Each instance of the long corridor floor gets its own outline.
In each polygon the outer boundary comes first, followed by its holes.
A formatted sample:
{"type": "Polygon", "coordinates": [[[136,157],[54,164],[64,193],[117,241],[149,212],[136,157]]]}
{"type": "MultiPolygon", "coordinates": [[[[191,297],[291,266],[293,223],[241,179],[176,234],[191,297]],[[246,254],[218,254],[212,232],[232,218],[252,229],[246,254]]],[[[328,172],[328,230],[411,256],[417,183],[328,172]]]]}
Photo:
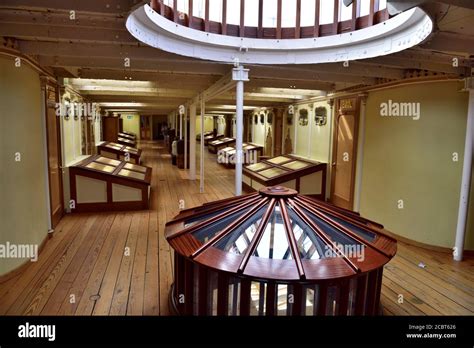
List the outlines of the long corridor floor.
{"type": "MultiPolygon", "coordinates": [[[[102,213],[68,214],[61,221],[43,249],[37,262],[30,264],[14,277],[0,284],[0,315],[169,315],[168,295],[173,277],[173,254],[164,237],[164,225],[179,212],[180,200],[184,202],[186,208],[233,196],[234,172],[217,164],[214,156],[205,151],[205,193],[199,193],[199,181],[189,181],[185,172],[172,165],[169,155],[161,142],[141,142],[143,164],[153,168],[151,206],[148,211],[102,213]]],[[[474,261],[472,257],[461,263],[454,262],[449,254],[424,249],[399,243],[398,252],[395,258],[385,267],[381,298],[385,315],[474,315],[474,261]],[[425,264],[424,268],[418,266],[421,261],[425,264]]]]}

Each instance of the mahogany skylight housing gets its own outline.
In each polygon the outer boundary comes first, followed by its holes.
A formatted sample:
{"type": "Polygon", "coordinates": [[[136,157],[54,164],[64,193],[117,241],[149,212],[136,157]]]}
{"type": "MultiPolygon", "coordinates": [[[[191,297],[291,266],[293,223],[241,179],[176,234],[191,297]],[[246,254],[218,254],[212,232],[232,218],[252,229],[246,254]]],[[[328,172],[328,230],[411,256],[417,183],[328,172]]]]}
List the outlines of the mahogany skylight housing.
{"type": "Polygon", "coordinates": [[[171,295],[172,304],[177,313],[185,315],[372,315],[379,313],[380,296],[383,267],[396,254],[396,240],[385,234],[382,226],[361,217],[356,213],[333,206],[327,203],[299,195],[294,190],[278,186],[262,188],[259,192],[215,202],[183,211],[166,225],[166,238],[175,251],[175,280],[171,295]]]}

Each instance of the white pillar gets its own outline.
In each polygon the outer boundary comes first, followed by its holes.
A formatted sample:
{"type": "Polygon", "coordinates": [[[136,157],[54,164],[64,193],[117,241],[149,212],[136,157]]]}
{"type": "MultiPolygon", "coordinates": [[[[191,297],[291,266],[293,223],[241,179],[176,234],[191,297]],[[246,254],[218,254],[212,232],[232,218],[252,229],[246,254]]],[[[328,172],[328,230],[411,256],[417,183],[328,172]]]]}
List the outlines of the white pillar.
{"type": "Polygon", "coordinates": [[[329,201],[331,193],[332,177],[332,170],[333,168],[332,163],[333,159],[333,155],[334,133],[334,125],[336,114],[335,116],[334,106],[335,102],[334,99],[329,99],[327,102],[330,108],[330,118],[327,123],[328,127],[329,127],[330,141],[328,161],[326,177],[326,200],[329,201]]]}
{"type": "Polygon", "coordinates": [[[243,140],[243,117],[244,95],[244,81],[248,81],[248,69],[244,69],[241,65],[233,69],[233,80],[237,81],[236,86],[236,153],[235,176],[235,195],[237,196],[242,194],[242,184],[243,140]]]}
{"type": "Polygon", "coordinates": [[[200,153],[200,193],[204,193],[204,124],[205,106],[205,102],[203,96],[201,96],[201,132],[200,153]]]}
{"type": "Polygon", "coordinates": [[[196,103],[195,105],[194,103],[190,105],[190,160],[189,169],[190,167],[189,178],[191,180],[196,180],[196,127],[195,129],[196,121],[196,103]]]}
{"type": "Polygon", "coordinates": [[[188,139],[187,128],[188,130],[187,124],[188,116],[187,107],[185,107],[184,112],[184,169],[187,170],[188,168],[188,162],[187,158],[188,152],[188,139]]]}
{"type": "Polygon", "coordinates": [[[465,235],[467,224],[467,220],[469,200],[472,171],[472,164],[474,148],[474,78],[466,78],[466,89],[469,90],[469,102],[467,120],[465,144],[463,165],[461,189],[457,225],[455,243],[455,247],[453,255],[455,261],[462,261],[464,248],[465,235]]]}
{"type": "Polygon", "coordinates": [[[179,121],[180,128],[179,135],[179,139],[183,139],[183,122],[184,110],[180,110],[179,113],[179,119],[180,123],[179,121]]]}
{"type": "Polygon", "coordinates": [[[359,95],[361,104],[360,107],[359,127],[358,138],[357,151],[356,168],[355,177],[354,198],[353,209],[356,213],[360,211],[361,188],[362,182],[362,178],[363,162],[364,154],[365,132],[366,106],[367,99],[367,93],[359,95]]]}

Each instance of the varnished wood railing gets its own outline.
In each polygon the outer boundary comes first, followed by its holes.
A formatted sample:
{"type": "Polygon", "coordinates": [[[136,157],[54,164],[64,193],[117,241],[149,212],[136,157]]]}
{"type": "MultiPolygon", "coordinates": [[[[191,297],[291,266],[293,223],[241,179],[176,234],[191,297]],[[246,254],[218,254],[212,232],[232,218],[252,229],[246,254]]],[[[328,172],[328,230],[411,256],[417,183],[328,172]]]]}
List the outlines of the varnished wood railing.
{"type": "Polygon", "coordinates": [[[218,22],[209,20],[209,0],[205,0],[205,13],[204,18],[195,17],[193,13],[193,0],[188,0],[188,14],[179,12],[177,6],[177,1],[175,0],[172,7],[165,5],[162,0],[151,0],[150,5],[156,12],[170,20],[193,29],[218,34],[240,37],[271,39],[292,39],[307,38],[334,35],[353,31],[371,26],[387,20],[389,16],[387,9],[379,10],[376,11],[379,5],[379,0],[370,0],[370,7],[369,14],[364,16],[358,16],[360,9],[360,0],[355,0],[352,9],[352,18],[344,21],[339,21],[339,0],[334,0],[334,17],[332,23],[326,24],[320,24],[320,0],[315,0],[315,20],[313,26],[301,26],[301,0],[296,0],[296,22],[295,27],[288,28],[282,26],[282,0],[277,0],[277,10],[276,27],[263,27],[263,0],[259,0],[258,27],[245,26],[245,0],[240,0],[240,24],[227,24],[227,0],[223,0],[222,9],[222,21],[218,22]]]}

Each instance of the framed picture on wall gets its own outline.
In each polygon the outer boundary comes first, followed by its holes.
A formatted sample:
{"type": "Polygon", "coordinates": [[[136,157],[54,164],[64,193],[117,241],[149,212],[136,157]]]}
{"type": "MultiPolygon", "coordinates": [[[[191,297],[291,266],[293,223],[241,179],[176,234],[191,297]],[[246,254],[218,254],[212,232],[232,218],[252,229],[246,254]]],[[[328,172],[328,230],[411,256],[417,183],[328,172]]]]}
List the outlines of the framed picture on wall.
{"type": "Polygon", "coordinates": [[[300,109],[299,112],[299,125],[303,126],[307,126],[308,124],[308,110],[306,109],[300,109]]]}
{"type": "Polygon", "coordinates": [[[319,126],[322,126],[326,124],[327,122],[327,108],[325,107],[316,107],[315,110],[315,124],[319,126]]]}
{"type": "Polygon", "coordinates": [[[258,124],[258,115],[254,115],[254,124],[258,124]]]}
{"type": "Polygon", "coordinates": [[[267,116],[267,123],[271,125],[273,121],[273,116],[274,116],[273,112],[269,112],[267,116]]]}
{"type": "Polygon", "coordinates": [[[264,113],[261,113],[260,116],[260,123],[263,124],[264,124],[265,120],[265,116],[264,113]]]}

